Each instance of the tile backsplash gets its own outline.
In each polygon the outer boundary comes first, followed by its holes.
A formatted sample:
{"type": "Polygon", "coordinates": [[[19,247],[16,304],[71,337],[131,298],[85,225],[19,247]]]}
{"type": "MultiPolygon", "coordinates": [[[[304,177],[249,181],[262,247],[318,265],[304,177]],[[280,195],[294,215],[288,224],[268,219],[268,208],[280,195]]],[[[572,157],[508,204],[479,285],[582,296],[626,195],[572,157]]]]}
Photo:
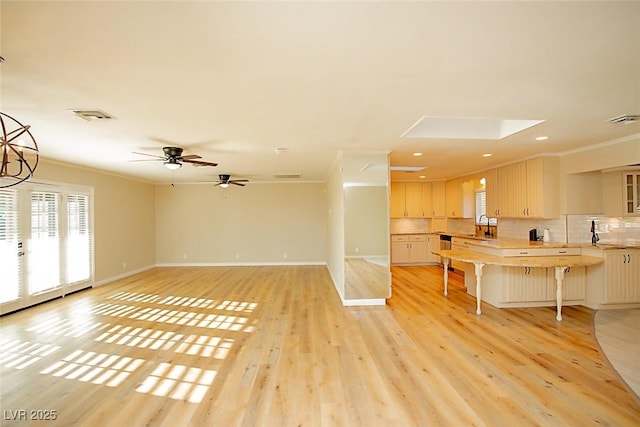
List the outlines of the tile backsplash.
{"type": "Polygon", "coordinates": [[[640,244],[640,217],[611,217],[584,215],[567,215],[567,225],[568,241],[572,243],[591,243],[591,222],[595,220],[596,232],[599,238],[598,243],[608,244],[636,245],[640,244]]]}
{"type": "MultiPolygon", "coordinates": [[[[536,228],[541,236],[545,228],[550,230],[551,242],[560,243],[591,243],[591,220],[595,221],[596,229],[601,244],[640,245],[640,217],[611,217],[587,215],[563,215],[553,219],[516,219],[502,218],[498,219],[498,236],[502,237],[529,240],[529,229],[536,228]]],[[[442,229],[450,232],[467,233],[474,233],[474,219],[443,219],[443,225],[432,219],[400,219],[392,219],[390,224],[391,234],[402,233],[427,233],[442,229]]]]}

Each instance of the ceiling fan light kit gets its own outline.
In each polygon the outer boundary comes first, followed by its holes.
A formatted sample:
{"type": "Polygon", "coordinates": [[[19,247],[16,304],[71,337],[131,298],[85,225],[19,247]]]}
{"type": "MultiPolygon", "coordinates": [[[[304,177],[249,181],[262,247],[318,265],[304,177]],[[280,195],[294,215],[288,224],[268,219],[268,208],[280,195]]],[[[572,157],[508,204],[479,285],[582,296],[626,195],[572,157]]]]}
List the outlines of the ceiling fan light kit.
{"type": "Polygon", "coordinates": [[[250,182],[246,179],[242,179],[232,180],[230,174],[219,174],[218,177],[219,177],[219,181],[215,184],[213,185],[223,188],[227,188],[232,184],[238,186],[245,186],[244,182],[250,182]]]}
{"type": "Polygon", "coordinates": [[[170,170],[176,170],[180,168],[181,168],[182,164],[178,162],[175,158],[171,158],[164,162],[165,167],[170,170]]]}
{"type": "Polygon", "coordinates": [[[36,142],[29,130],[30,126],[22,124],[11,116],[0,112],[0,123],[2,130],[0,137],[0,154],[1,158],[0,171],[0,188],[11,187],[25,181],[33,176],[38,164],[39,158],[39,150],[36,142]]]}

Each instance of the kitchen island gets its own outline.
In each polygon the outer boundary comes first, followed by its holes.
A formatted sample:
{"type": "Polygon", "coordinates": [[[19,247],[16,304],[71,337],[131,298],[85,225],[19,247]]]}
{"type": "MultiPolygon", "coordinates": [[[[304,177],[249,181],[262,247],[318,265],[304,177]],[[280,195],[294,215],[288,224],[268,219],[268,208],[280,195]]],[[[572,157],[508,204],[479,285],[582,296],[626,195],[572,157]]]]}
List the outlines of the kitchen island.
{"type": "Polygon", "coordinates": [[[549,281],[547,270],[552,271],[555,284],[555,303],[557,310],[556,320],[562,320],[563,286],[566,272],[575,267],[583,268],[603,263],[603,258],[580,255],[580,248],[569,248],[564,245],[543,245],[536,242],[525,244],[513,241],[494,241],[490,243],[480,242],[476,245],[470,245],[467,250],[437,250],[432,253],[442,257],[444,268],[444,296],[448,291],[448,266],[452,259],[473,265],[473,274],[476,286],[469,286],[473,282],[465,277],[468,292],[476,297],[476,313],[481,315],[481,299],[497,307],[522,307],[551,305],[549,301],[549,281]],[[505,275],[501,268],[521,268],[527,278],[515,283],[504,283],[505,275]],[[481,283],[486,265],[489,271],[485,284],[481,283]],[[488,292],[483,299],[483,284],[488,292]],[[526,297],[513,297],[513,295],[525,295],[526,297]],[[538,273],[531,274],[533,269],[538,273]]]}

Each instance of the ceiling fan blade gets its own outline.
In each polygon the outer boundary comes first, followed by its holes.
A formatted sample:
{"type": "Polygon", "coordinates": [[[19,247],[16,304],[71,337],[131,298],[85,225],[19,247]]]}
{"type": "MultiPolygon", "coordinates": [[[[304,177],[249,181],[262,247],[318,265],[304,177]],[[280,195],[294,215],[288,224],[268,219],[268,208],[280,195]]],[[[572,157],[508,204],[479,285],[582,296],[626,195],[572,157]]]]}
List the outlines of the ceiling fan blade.
{"type": "Polygon", "coordinates": [[[181,159],[184,161],[198,159],[202,158],[201,157],[201,156],[193,154],[191,155],[181,156],[181,159]]]}
{"type": "Polygon", "coordinates": [[[239,186],[245,186],[245,184],[240,183],[236,181],[229,181],[229,184],[231,184],[239,186]]]}
{"type": "Polygon", "coordinates": [[[219,165],[216,163],[203,161],[184,159],[186,158],[182,158],[182,159],[184,162],[193,164],[196,166],[215,166],[219,165]]]}
{"type": "Polygon", "coordinates": [[[157,161],[163,161],[166,159],[162,158],[155,158],[153,159],[138,159],[128,160],[128,162],[140,162],[157,161]]]}
{"type": "Polygon", "coordinates": [[[249,182],[249,180],[245,179],[238,179],[234,180],[230,180],[229,182],[249,182]]]}
{"type": "Polygon", "coordinates": [[[141,155],[145,156],[156,157],[156,158],[164,160],[166,158],[163,156],[161,156],[153,154],[143,153],[138,152],[134,152],[131,154],[141,155]]]}

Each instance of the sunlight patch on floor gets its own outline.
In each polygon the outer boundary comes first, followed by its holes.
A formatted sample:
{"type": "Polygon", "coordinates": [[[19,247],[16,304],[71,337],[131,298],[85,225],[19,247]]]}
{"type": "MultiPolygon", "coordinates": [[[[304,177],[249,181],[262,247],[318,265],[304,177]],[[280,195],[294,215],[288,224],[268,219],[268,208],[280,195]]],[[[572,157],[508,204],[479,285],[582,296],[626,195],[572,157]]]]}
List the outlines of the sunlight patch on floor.
{"type": "Polygon", "coordinates": [[[120,384],[144,363],[144,359],[136,359],[129,357],[124,357],[103,353],[89,352],[85,352],[81,350],[77,350],[72,353],[61,360],[40,371],[40,374],[48,374],[58,377],[114,387],[120,384]]]}
{"type": "Polygon", "coordinates": [[[155,396],[166,397],[178,400],[185,400],[192,403],[197,403],[201,402],[206,392],[213,383],[216,375],[216,371],[184,366],[185,365],[173,365],[169,363],[160,363],[156,369],[136,388],[136,391],[142,393],[149,393],[155,396]]]}
{"type": "Polygon", "coordinates": [[[23,342],[16,340],[2,340],[0,343],[0,366],[17,369],[23,369],[36,362],[52,354],[58,350],[60,346],[50,344],[31,342],[23,342]]]}

